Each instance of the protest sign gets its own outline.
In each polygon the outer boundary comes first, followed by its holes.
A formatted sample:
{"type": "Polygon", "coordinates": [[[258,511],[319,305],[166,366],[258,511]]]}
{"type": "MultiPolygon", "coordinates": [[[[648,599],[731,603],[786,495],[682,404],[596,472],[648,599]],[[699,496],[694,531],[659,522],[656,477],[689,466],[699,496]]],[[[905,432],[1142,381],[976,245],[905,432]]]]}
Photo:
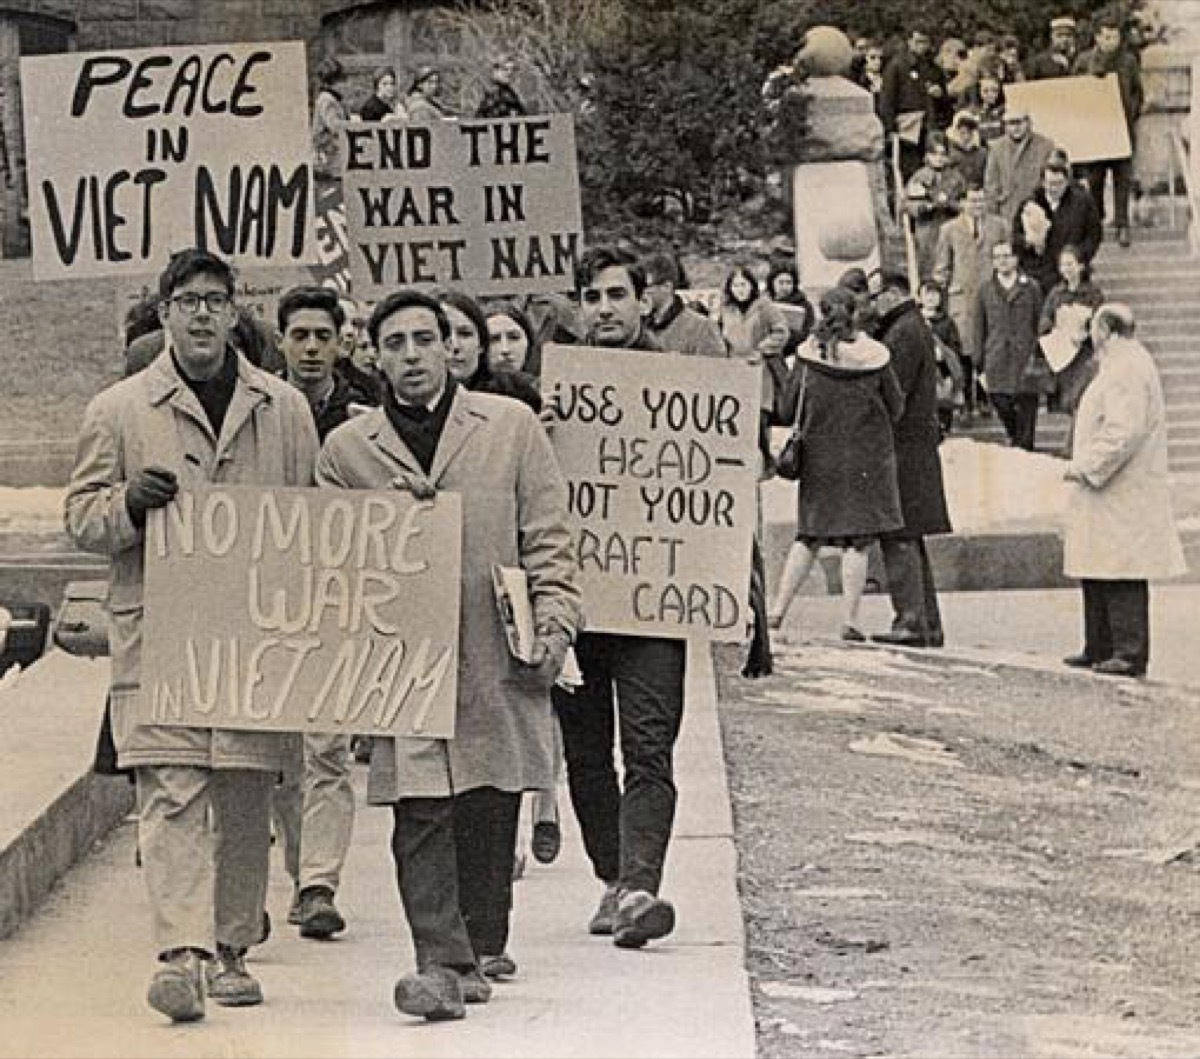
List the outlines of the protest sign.
{"type": "Polygon", "coordinates": [[[346,127],[344,192],[355,298],[372,301],[398,286],[443,286],[464,288],[477,296],[561,291],[572,287],[573,265],[580,251],[582,227],[573,120],[570,115],[548,115],[495,121],[445,121],[428,124],[352,123],[346,127]]]}
{"type": "Polygon", "coordinates": [[[576,520],[577,548],[587,630],[738,642],[746,633],[752,540],[756,523],[757,439],[762,369],[739,360],[703,359],[679,355],[551,345],[544,350],[542,391],[559,416],[551,437],[568,486],[570,507],[576,520]]]}
{"type": "Polygon", "coordinates": [[[242,487],[210,487],[182,494],[150,516],[146,549],[145,612],[139,723],[221,728],[449,738],[454,730],[459,627],[461,511],[457,495],[441,493],[435,501],[416,501],[406,492],[242,487]]]}
{"type": "Polygon", "coordinates": [[[1008,105],[1028,108],[1034,130],[1044,135],[1065,151],[1072,163],[1128,158],[1132,150],[1121,100],[1117,75],[1113,73],[1102,78],[1089,75],[1012,83],[1004,86],[1008,105]]]}
{"type": "Polygon", "coordinates": [[[21,58],[22,97],[25,122],[34,274],[38,280],[100,275],[135,275],[157,271],[174,251],[195,245],[243,262],[263,265],[304,264],[309,260],[312,216],[311,142],[307,105],[307,76],[302,42],[141,49],[109,53],[61,54],[21,58]]]}

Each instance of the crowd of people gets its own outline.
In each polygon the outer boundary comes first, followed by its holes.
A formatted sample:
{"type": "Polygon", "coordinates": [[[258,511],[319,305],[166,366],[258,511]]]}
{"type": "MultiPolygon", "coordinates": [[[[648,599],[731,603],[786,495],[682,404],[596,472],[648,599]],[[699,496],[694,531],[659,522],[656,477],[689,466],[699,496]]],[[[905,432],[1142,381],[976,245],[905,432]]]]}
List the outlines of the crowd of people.
{"type": "MultiPolygon", "coordinates": [[[[790,260],[737,263],[726,273],[715,312],[687,300],[688,283],[676,254],[594,245],[578,260],[572,292],[480,301],[462,290],[396,290],[369,307],[322,287],[296,286],[280,298],[275,328],[238,309],[230,264],[202,249],[179,252],[127,323],[126,378],[90,403],[66,500],[66,525],[79,546],[110,556],[112,680],[105,728],[138,789],[139,841],[159,961],[148,988],[149,1005],[176,1023],[202,1019],[206,1002],[252,1007],[264,997],[245,957],[271,930],[265,907],[272,820],[294,890],[288,919],[304,938],[327,939],[348,928],[336,899],[353,825],[352,759],[368,761],[368,800],[393,811],[391,852],[417,967],[395,984],[396,1008],[426,1021],[456,1020],[519,970],[509,945],[514,880],[520,875],[522,796],[531,797],[534,858],[552,862],[562,841],[555,791],[562,772],[601,896],[585,930],[635,950],[674,931],[675,907],[660,895],[677,799],[672,755],[684,713],[685,640],[589,631],[573,549],[567,490],[553,451],[556,410],[539,391],[545,342],[744,360],[761,367],[758,480],[774,476],[773,427],[787,427],[804,443],[797,478],[797,534],[770,602],[760,575],[748,587],[759,636],[780,626],[822,548],[842,551],[843,640],[867,641],[859,613],[872,545],[881,551],[894,618],[874,642],[933,649],[946,642],[926,537],[951,532],[938,449],[957,409],[995,408],[1015,445],[1031,449],[1041,395],[1079,416],[1066,476],[1080,495],[1068,540],[1068,573],[1084,579],[1085,649],[1068,661],[1119,677],[1144,674],[1149,653],[1146,578],[1179,570],[1178,539],[1164,529],[1152,552],[1111,537],[1133,509],[1169,511],[1161,388],[1126,308],[1107,304],[1087,273],[1102,236],[1097,193],[1073,178],[1069,160],[1003,100],[1003,85],[1023,76],[1019,52],[1008,39],[947,42],[933,60],[929,37],[917,30],[887,63],[879,46],[864,40],[860,73],[909,166],[905,203],[915,223],[919,294],[908,274],[850,270],[812,305],[790,260]],[[134,724],[140,681],[144,531],[149,513],[188,489],[211,483],[339,489],[401,488],[422,499],[453,491],[462,497],[462,589],[456,733],[452,739],[369,739],[134,724]],[[529,577],[537,640],[524,662],[511,656],[493,597],[492,567],[520,565],[529,577]],[[1075,354],[1051,371],[1038,337],[1066,333],[1075,354]],[[572,651],[582,677],[569,687],[559,677],[572,651]]],[[[379,71],[361,119],[421,121],[445,117],[436,70],[420,69],[402,101],[394,70],[379,71]]],[[[1132,69],[1102,21],[1094,51],[1074,57],[1072,20],[1053,19],[1051,50],[1026,65],[1029,77],[1132,69]]],[[[345,71],[333,60],[322,63],[312,129],[320,174],[337,179],[340,129],[350,118],[339,90],[345,71]]],[[[478,114],[491,118],[525,112],[502,55],[478,114]]],[[[1120,177],[1115,173],[1118,233],[1127,232],[1120,177]]]]}

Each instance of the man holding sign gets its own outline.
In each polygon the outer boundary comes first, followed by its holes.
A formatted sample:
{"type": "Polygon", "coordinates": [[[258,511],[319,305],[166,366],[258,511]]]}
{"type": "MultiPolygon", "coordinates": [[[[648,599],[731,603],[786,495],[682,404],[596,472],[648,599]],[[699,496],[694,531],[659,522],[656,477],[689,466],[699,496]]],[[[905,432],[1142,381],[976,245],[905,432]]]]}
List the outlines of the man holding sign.
{"type": "MultiPolygon", "coordinates": [[[[592,935],[612,935],[617,946],[636,949],[673,931],[675,918],[674,906],[658,896],[676,805],[672,757],[684,709],[685,641],[681,639],[588,632],[580,636],[576,649],[585,684],[571,695],[555,689],[555,703],[562,730],[571,797],[589,858],[605,890],[588,928],[592,935]],[[620,787],[614,765],[615,712],[624,766],[624,791],[620,787]]],[[[645,272],[633,256],[614,248],[594,247],[584,254],[575,274],[587,344],[615,349],[658,350],[658,342],[646,331],[645,318],[650,311],[645,272]]]]}
{"type": "MultiPolygon", "coordinates": [[[[492,989],[479,970],[479,958],[503,954],[508,934],[514,854],[521,793],[553,785],[551,689],[575,634],[580,608],[565,485],[547,437],[531,410],[516,400],[464,390],[448,374],[450,324],[439,302],[414,290],[400,290],[383,299],[368,325],[385,380],[383,406],[356,417],[329,435],[317,465],[318,484],[339,489],[406,489],[423,498],[443,491],[460,494],[462,506],[461,624],[456,725],[453,739],[375,739],[371,756],[367,800],[391,806],[396,820],[392,845],[401,897],[413,939],[417,968],[395,985],[395,1004],[401,1012],[434,1021],[463,1018],[465,1003],[486,1003],[492,989]],[[524,569],[534,616],[535,639],[527,657],[512,656],[492,588],[494,567],[524,569]]],[[[437,599],[420,599],[413,607],[437,608],[437,599]]]]}
{"type": "MultiPolygon", "coordinates": [[[[135,769],[139,817],[139,844],[153,912],[155,940],[162,966],[150,982],[149,1005],[176,1022],[198,1020],[205,1014],[204,962],[208,960],[208,994],[224,1006],[261,1004],[262,989],[245,968],[245,950],[260,940],[268,874],[270,789],[285,760],[285,736],[276,733],[138,723],[143,626],[144,544],[149,513],[172,502],[178,492],[217,482],[230,485],[309,486],[318,442],[307,402],[295,388],[251,366],[227,341],[235,316],[233,271],[226,262],[200,249],[176,253],[159,279],[160,313],[167,336],[166,349],[147,369],[99,394],[87,410],[65,503],[66,527],[78,547],[111,557],[110,587],[113,732],[121,767],[135,769]]],[[[170,621],[170,614],[149,613],[150,622],[170,621]]]]}

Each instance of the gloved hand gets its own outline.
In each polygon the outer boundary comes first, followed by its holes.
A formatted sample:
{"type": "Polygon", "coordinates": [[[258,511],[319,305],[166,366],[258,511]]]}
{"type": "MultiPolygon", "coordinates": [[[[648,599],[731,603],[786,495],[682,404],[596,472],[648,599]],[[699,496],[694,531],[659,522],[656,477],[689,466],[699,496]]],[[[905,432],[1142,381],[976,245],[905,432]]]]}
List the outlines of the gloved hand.
{"type": "Polygon", "coordinates": [[[138,528],[145,526],[147,512],[151,509],[164,506],[174,498],[178,491],[178,482],[175,473],[159,466],[149,466],[137,472],[127,484],[125,503],[131,519],[138,528]]]}

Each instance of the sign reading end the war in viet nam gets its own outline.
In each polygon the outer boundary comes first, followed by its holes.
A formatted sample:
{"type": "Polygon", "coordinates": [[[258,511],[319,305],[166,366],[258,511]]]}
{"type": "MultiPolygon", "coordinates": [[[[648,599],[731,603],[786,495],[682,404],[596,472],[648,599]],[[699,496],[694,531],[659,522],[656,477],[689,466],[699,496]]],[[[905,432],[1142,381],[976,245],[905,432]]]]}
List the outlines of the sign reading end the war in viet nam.
{"type": "Polygon", "coordinates": [[[739,361],[626,351],[548,345],[543,360],[544,394],[560,416],[551,437],[568,486],[570,506],[576,519],[577,549],[588,630],[729,641],[741,640],[746,632],[752,541],[756,520],[757,437],[762,369],[739,361]]]}
{"type": "Polygon", "coordinates": [[[185,493],[150,517],[146,549],[145,622],[140,722],[193,727],[349,733],[449,738],[454,731],[459,626],[461,509],[457,495],[440,493],[435,501],[417,501],[404,492],[216,487],[185,493]]]}
{"type": "Polygon", "coordinates": [[[344,194],[355,297],[374,301],[398,286],[459,286],[477,295],[557,292],[569,286],[583,236],[573,121],[571,115],[548,115],[497,121],[447,121],[421,125],[352,123],[345,131],[344,194]]]}
{"type": "Polygon", "coordinates": [[[180,248],[196,245],[246,264],[295,265],[309,261],[312,220],[311,147],[304,48],[301,42],[138,49],[124,52],[50,55],[20,59],[26,137],[34,274],[40,280],[95,275],[131,275],[156,271],[180,248]]]}
{"type": "Polygon", "coordinates": [[[1132,154],[1132,147],[1122,105],[1117,75],[1113,73],[1103,77],[1088,75],[1012,83],[1005,86],[1005,97],[1008,105],[1019,105],[1029,110],[1034,130],[1046,136],[1065,151],[1073,164],[1127,158],[1132,154]]]}

